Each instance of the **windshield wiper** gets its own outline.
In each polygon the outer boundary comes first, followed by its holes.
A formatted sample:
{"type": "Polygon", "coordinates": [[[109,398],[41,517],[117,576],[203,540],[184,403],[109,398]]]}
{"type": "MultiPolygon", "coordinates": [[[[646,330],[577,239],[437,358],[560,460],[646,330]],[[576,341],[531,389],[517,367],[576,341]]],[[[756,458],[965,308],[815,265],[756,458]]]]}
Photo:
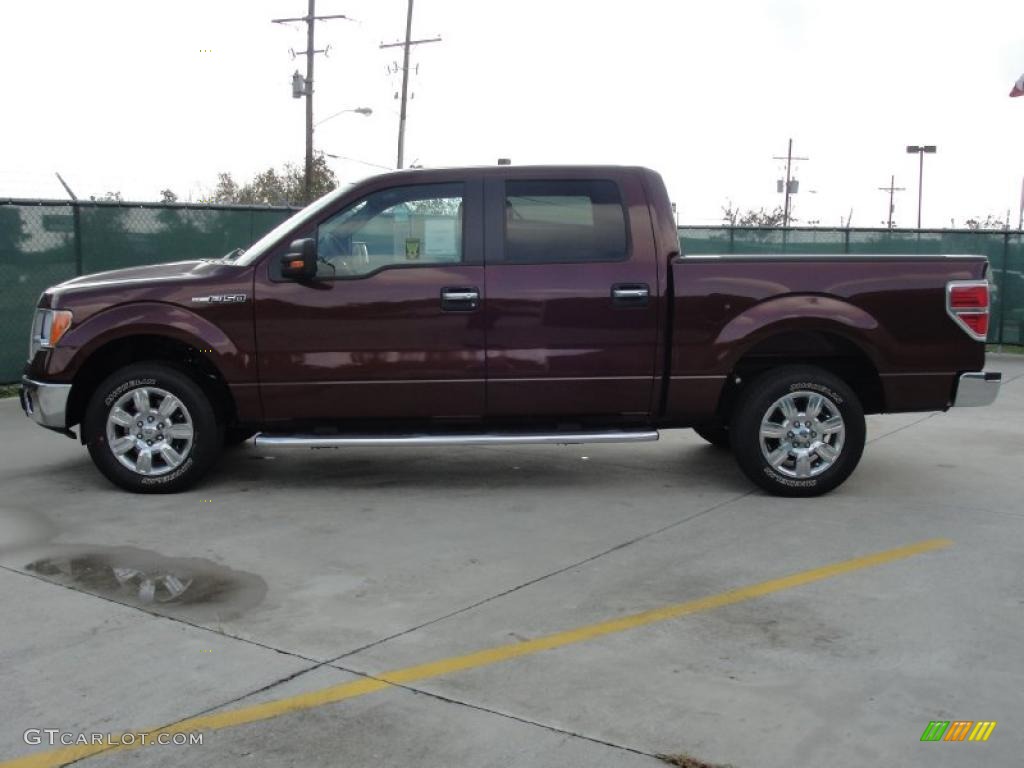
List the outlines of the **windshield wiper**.
{"type": "Polygon", "coordinates": [[[241,248],[235,248],[223,257],[222,256],[223,260],[228,261],[232,261],[243,255],[245,252],[245,250],[241,248]]]}

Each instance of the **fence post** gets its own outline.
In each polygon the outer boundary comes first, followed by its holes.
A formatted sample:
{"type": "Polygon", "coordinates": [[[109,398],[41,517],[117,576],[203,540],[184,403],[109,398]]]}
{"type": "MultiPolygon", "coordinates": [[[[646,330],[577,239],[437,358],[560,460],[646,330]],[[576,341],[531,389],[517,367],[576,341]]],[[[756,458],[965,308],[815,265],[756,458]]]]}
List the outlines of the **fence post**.
{"type": "Polygon", "coordinates": [[[844,231],[844,254],[848,255],[850,251],[849,252],[850,238],[850,230],[848,226],[844,231]]]}
{"type": "Polygon", "coordinates": [[[734,238],[735,226],[729,226],[729,249],[728,253],[731,255],[735,253],[734,246],[734,238]]]}
{"type": "Polygon", "coordinates": [[[1006,299],[1007,273],[1009,249],[1009,240],[1010,236],[1009,231],[1004,231],[1004,242],[1003,255],[1000,273],[1000,279],[997,289],[999,292],[1000,303],[998,343],[998,351],[1003,352],[1004,332],[1004,326],[1006,306],[1006,299]]]}
{"type": "Polygon", "coordinates": [[[73,228],[73,248],[75,267],[75,277],[83,275],[82,250],[82,239],[80,209],[76,200],[70,203],[72,208],[73,228]]]}

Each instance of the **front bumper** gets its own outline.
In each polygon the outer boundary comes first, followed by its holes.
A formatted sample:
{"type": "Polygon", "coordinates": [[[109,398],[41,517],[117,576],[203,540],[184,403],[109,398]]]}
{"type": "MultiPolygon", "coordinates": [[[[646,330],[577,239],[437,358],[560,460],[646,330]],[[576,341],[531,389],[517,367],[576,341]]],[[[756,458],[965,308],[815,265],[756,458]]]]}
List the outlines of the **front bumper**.
{"type": "Polygon", "coordinates": [[[953,404],[955,407],[974,406],[987,406],[994,402],[1000,389],[1002,377],[1001,372],[982,371],[964,373],[960,375],[953,404]]]}
{"type": "Polygon", "coordinates": [[[66,419],[67,403],[71,388],[71,384],[44,383],[23,377],[20,395],[21,404],[25,414],[42,426],[64,432],[67,428],[66,419]]]}

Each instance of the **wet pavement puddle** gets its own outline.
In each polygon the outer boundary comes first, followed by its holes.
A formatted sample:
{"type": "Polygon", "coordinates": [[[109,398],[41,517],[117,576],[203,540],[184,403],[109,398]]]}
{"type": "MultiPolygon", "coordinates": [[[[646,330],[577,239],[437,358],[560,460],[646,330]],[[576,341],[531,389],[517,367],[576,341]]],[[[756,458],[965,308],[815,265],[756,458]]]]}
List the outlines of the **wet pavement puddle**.
{"type": "Polygon", "coordinates": [[[171,558],[156,552],[128,546],[110,547],[79,545],[61,545],[53,554],[35,559],[24,566],[25,570],[53,582],[110,598],[116,601],[164,613],[214,613],[221,618],[233,617],[259,604],[266,595],[267,586],[264,580],[255,574],[235,570],[202,558],[171,558]]]}

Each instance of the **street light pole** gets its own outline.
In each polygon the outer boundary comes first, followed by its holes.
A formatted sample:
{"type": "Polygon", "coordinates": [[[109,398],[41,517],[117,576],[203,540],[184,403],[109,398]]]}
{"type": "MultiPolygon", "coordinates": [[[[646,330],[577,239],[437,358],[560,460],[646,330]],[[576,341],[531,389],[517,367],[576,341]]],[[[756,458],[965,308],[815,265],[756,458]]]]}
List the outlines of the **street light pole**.
{"type": "Polygon", "coordinates": [[[917,230],[921,230],[921,220],[923,189],[923,162],[924,154],[931,154],[937,151],[936,145],[907,145],[906,150],[908,154],[919,154],[919,186],[918,205],[917,230]]]}

